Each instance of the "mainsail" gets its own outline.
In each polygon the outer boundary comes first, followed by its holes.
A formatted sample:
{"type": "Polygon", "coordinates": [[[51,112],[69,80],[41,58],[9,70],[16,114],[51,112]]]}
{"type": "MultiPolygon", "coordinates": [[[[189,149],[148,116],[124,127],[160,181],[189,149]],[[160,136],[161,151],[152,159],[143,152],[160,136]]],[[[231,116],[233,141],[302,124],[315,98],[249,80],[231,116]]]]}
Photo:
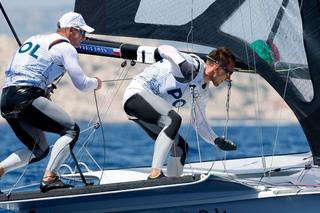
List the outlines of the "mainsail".
{"type": "Polygon", "coordinates": [[[320,31],[318,26],[320,26],[319,2],[315,0],[304,1],[292,0],[277,0],[273,1],[261,0],[192,0],[188,1],[182,0],[156,0],[152,1],[144,0],[134,0],[130,1],[118,0],[101,0],[94,1],[76,0],[75,11],[80,12],[84,16],[88,23],[96,29],[96,33],[106,35],[171,40],[214,47],[225,46],[231,49],[236,54],[238,61],[237,66],[240,71],[246,66],[263,77],[279,94],[285,100],[297,117],[307,137],[316,165],[320,165],[320,131],[319,116],[320,105],[318,89],[320,85],[317,70],[320,65],[318,58],[320,48],[319,35],[320,31]]]}
{"type": "MultiPolygon", "coordinates": [[[[12,193],[13,188],[0,195],[0,207],[23,212],[70,212],[207,212],[280,212],[316,212],[320,197],[319,175],[320,155],[320,119],[319,76],[317,72],[319,67],[320,39],[320,0],[273,0],[151,0],[98,0],[94,1],[76,0],[75,11],[82,13],[88,23],[96,29],[96,33],[102,35],[155,39],[185,42],[192,52],[199,52],[193,50],[194,45],[204,45],[209,49],[224,45],[233,50],[237,57],[236,71],[256,73],[263,77],[279,94],[288,104],[297,117],[307,137],[313,156],[314,166],[311,162],[310,153],[303,153],[286,155],[268,156],[262,158],[263,169],[258,157],[201,162],[190,162],[182,177],[166,177],[156,180],[146,180],[150,169],[146,167],[92,171],[82,162],[82,166],[87,170],[83,174],[74,172],[69,165],[70,173],[62,176],[75,182],[81,178],[86,186],[69,189],[60,189],[42,193],[37,191],[12,193]],[[86,184],[84,177],[94,181],[99,181],[99,185],[86,184]]],[[[102,37],[96,36],[82,43],[78,51],[81,53],[128,59],[144,63],[151,63],[155,53],[155,47],[140,47],[144,45],[101,40],[102,37]]],[[[91,128],[99,128],[101,121],[91,128]]],[[[204,50],[201,56],[205,59],[204,50]]]]}

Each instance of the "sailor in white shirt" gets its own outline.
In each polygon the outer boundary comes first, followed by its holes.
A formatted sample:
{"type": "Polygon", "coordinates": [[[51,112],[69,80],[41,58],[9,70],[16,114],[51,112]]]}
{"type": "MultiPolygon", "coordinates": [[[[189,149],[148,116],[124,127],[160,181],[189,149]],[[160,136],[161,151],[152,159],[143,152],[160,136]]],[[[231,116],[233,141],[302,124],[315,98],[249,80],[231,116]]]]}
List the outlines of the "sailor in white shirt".
{"type": "Polygon", "coordinates": [[[26,40],[17,51],[5,72],[5,80],[2,93],[1,102],[1,114],[7,121],[19,139],[27,148],[18,150],[5,159],[0,164],[0,177],[8,172],[26,165],[40,160],[47,156],[49,150],[49,146],[44,134],[44,132],[53,132],[61,136],[54,144],[48,164],[40,186],[41,191],[45,192],[55,188],[62,188],[71,187],[71,185],[63,183],[57,175],[57,170],[67,157],[77,140],[80,132],[78,125],[75,122],[64,110],[49,99],[50,93],[55,86],[54,83],[57,81],[66,73],[68,74],[76,88],[82,91],[91,91],[101,89],[101,80],[97,77],[87,77],[80,66],[76,49],[85,38],[85,33],[90,33],[95,30],[87,25],[80,14],[73,12],[68,12],[61,17],[58,23],[58,28],[56,33],[45,35],[35,35],[26,40]]]}
{"type": "Polygon", "coordinates": [[[182,136],[178,134],[182,119],[174,109],[187,106],[192,107],[192,124],[199,134],[203,137],[206,142],[217,145],[221,149],[228,151],[236,149],[236,145],[232,142],[216,135],[207,122],[205,114],[205,108],[209,91],[208,87],[211,80],[214,86],[219,86],[222,82],[231,77],[235,64],[235,57],[231,51],[226,48],[219,48],[208,54],[206,63],[196,55],[183,53],[171,46],[164,45],[157,48],[156,58],[162,59],[148,67],[134,78],[127,88],[123,98],[124,109],[131,119],[139,124],[155,141],[154,151],[151,171],[148,179],[157,179],[163,177],[162,168],[167,155],[171,148],[171,158],[168,163],[167,172],[167,176],[178,176],[182,174],[184,165],[188,150],[188,145],[185,141],[182,136]]]}

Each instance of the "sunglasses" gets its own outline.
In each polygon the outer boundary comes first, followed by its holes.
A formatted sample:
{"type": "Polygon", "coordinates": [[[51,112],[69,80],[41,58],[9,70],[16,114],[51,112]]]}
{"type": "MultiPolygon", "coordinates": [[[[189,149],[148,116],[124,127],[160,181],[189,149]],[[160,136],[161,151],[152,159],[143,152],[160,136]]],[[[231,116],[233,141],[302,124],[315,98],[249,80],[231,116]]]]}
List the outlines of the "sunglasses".
{"type": "Polygon", "coordinates": [[[76,27],[72,27],[75,29],[79,31],[80,35],[85,37],[86,31],[82,30],[83,29],[76,27]]]}
{"type": "Polygon", "coordinates": [[[206,58],[212,61],[216,64],[225,72],[228,77],[229,77],[233,74],[233,70],[228,69],[224,66],[220,64],[220,62],[214,59],[209,56],[206,56],[206,58]]]}

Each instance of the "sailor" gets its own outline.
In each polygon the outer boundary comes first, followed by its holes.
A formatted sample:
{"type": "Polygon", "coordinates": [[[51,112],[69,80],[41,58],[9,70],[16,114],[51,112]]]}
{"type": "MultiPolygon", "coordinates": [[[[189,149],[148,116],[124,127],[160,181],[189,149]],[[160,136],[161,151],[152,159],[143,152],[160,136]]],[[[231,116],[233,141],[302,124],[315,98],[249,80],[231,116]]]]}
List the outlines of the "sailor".
{"type": "Polygon", "coordinates": [[[236,150],[236,145],[231,141],[217,136],[208,124],[205,114],[205,108],[209,93],[209,86],[210,80],[216,87],[226,80],[231,78],[235,64],[235,57],[229,49],[225,48],[218,48],[209,53],[205,62],[196,55],[183,53],[171,46],[163,45],[157,48],[155,52],[155,58],[159,61],[144,69],[142,73],[136,75],[125,91],[123,99],[124,109],[130,119],[139,124],[155,142],[151,172],[148,178],[152,180],[164,177],[162,170],[163,165],[169,152],[171,153],[167,168],[167,176],[181,176],[188,151],[188,145],[183,138],[178,132],[182,121],[181,117],[174,109],[187,106],[192,107],[192,123],[197,132],[203,137],[206,142],[217,145],[221,149],[227,151],[236,150]]]}
{"type": "Polygon", "coordinates": [[[76,49],[85,38],[85,34],[93,32],[95,30],[87,25],[80,14],[73,12],[68,12],[62,16],[58,22],[58,28],[56,33],[45,35],[35,35],[26,40],[16,52],[8,67],[5,72],[5,80],[2,92],[1,103],[1,114],[7,121],[18,138],[26,147],[16,151],[0,162],[0,177],[13,170],[38,161],[46,157],[49,152],[49,146],[46,138],[44,132],[51,132],[60,135],[52,149],[50,158],[40,185],[40,188],[42,192],[57,188],[68,188],[72,186],[61,181],[58,176],[57,170],[61,164],[65,161],[78,138],[79,134],[79,127],[75,122],[61,107],[56,104],[49,98],[50,94],[55,87],[54,84],[67,72],[75,87],[81,91],[91,91],[101,89],[101,80],[97,77],[87,77],[80,66],[76,49]]]}

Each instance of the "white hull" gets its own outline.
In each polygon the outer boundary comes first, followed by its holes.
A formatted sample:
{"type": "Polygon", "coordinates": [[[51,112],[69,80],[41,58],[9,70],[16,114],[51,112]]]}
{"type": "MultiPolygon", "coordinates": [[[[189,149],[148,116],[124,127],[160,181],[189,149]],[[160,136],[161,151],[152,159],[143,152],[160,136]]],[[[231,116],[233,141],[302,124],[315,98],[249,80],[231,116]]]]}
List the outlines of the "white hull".
{"type": "MultiPolygon", "coordinates": [[[[57,190],[46,193],[33,192],[25,193],[19,197],[19,193],[13,193],[9,200],[5,200],[1,195],[0,207],[23,212],[53,212],[181,212],[195,212],[199,213],[212,212],[216,213],[241,212],[290,212],[294,213],[309,212],[318,212],[317,204],[320,203],[320,186],[316,183],[319,179],[319,167],[303,168],[310,163],[310,154],[300,154],[277,156],[273,160],[276,172],[271,173],[270,177],[261,178],[264,171],[261,167],[261,158],[250,158],[215,162],[212,172],[208,175],[202,174],[208,171],[213,162],[195,163],[186,166],[185,176],[178,178],[174,177],[155,181],[145,181],[150,168],[137,168],[106,171],[102,174],[98,172],[85,172],[86,177],[102,177],[101,185],[72,189],[57,190]],[[191,172],[191,166],[195,179],[190,176],[191,172]],[[228,173],[223,171],[227,167],[228,173]]],[[[271,157],[266,157],[266,165],[271,163],[271,157]]],[[[78,173],[71,176],[78,177],[78,173]]]]}

